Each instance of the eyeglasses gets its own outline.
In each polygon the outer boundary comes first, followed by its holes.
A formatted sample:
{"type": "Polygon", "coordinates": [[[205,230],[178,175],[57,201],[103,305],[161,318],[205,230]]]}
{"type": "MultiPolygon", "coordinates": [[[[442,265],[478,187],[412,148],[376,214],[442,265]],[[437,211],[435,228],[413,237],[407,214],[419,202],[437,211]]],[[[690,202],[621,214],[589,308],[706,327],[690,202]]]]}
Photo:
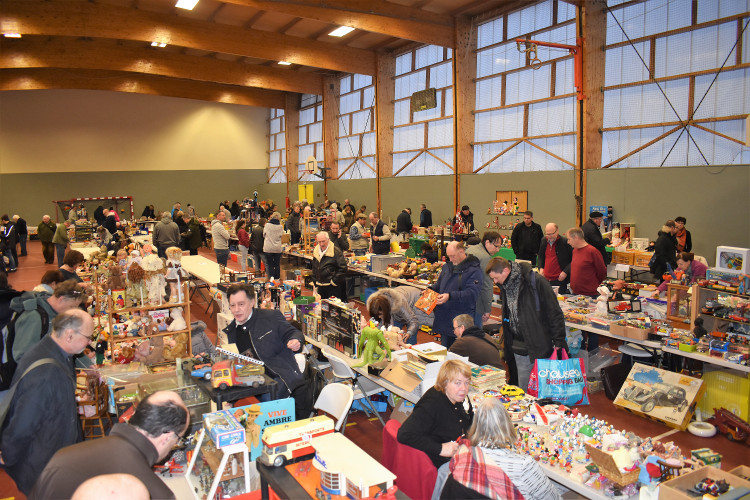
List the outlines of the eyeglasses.
{"type": "Polygon", "coordinates": [[[183,436],[180,436],[174,432],[173,433],[176,438],[177,438],[176,447],[180,447],[180,448],[184,447],[188,444],[188,440],[183,436]]]}
{"type": "Polygon", "coordinates": [[[92,342],[94,338],[94,336],[93,334],[89,336],[85,335],[82,333],[78,331],[74,332],[80,335],[88,340],[88,342],[92,342]]]}

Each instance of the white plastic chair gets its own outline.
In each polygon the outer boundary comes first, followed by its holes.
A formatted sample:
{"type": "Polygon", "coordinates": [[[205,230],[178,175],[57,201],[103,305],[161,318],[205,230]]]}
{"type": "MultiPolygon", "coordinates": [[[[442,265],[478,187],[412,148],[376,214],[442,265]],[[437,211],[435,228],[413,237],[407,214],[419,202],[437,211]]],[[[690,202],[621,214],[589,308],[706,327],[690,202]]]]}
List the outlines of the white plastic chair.
{"type": "Polygon", "coordinates": [[[324,349],[323,353],[328,359],[331,365],[331,369],[334,376],[337,380],[351,380],[354,387],[354,400],[364,399],[366,404],[361,405],[369,415],[368,406],[371,411],[380,421],[384,427],[385,423],[377,410],[376,410],[369,397],[374,394],[385,392],[386,389],[367,379],[362,380],[354,370],[343,360],[339,358],[331,351],[324,349]]]}
{"type": "Polygon", "coordinates": [[[332,416],[336,419],[335,430],[340,431],[344,434],[346,425],[347,416],[353,402],[354,392],[350,385],[339,383],[332,383],[325,386],[320,393],[314,405],[314,410],[322,410],[332,416]]]}

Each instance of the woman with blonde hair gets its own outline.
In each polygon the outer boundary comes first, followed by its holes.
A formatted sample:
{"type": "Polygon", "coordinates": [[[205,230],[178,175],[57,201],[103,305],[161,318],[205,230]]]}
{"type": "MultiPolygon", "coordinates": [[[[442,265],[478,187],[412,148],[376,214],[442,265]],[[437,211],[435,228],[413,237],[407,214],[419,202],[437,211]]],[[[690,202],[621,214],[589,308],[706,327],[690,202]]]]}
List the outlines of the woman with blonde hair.
{"type": "Polygon", "coordinates": [[[487,398],[477,407],[472,425],[468,433],[468,445],[462,442],[450,463],[451,473],[441,493],[439,498],[470,498],[513,499],[518,498],[546,500],[556,500],[561,498],[560,494],[535,460],[530,456],[518,453],[515,449],[518,435],[502,402],[496,398],[487,398]]]}
{"type": "Polygon", "coordinates": [[[411,414],[400,428],[397,437],[399,442],[425,452],[438,468],[449,461],[458,448],[457,440],[465,436],[472,422],[473,412],[471,405],[467,398],[471,376],[471,368],[465,363],[458,360],[448,360],[442,366],[438,374],[436,384],[425,392],[415,406],[411,414]]]}

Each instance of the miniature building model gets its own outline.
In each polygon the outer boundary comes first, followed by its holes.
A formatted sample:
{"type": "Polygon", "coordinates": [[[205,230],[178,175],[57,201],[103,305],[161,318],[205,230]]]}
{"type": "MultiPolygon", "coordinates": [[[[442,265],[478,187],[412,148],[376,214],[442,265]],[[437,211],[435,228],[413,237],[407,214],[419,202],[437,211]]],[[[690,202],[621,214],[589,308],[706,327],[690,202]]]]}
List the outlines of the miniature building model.
{"type": "Polygon", "coordinates": [[[321,488],[332,494],[346,495],[354,499],[373,497],[379,490],[384,492],[392,486],[396,476],[343,435],[339,433],[331,433],[312,439],[312,446],[317,450],[312,464],[321,472],[321,488]]]}

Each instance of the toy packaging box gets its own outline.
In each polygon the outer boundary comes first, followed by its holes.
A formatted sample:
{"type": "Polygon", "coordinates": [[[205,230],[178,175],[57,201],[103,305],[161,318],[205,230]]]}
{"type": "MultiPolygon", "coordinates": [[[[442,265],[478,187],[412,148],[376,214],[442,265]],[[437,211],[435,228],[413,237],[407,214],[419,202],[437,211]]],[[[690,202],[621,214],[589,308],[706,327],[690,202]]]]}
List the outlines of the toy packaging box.
{"type": "Polygon", "coordinates": [[[619,408],[631,412],[649,419],[661,422],[671,427],[685,430],[693,415],[695,408],[705,391],[705,384],[703,380],[663,370],[636,362],[614,401],[615,405],[619,408]]]}
{"type": "Polygon", "coordinates": [[[240,443],[245,441],[245,429],[234,416],[232,410],[223,410],[205,414],[203,416],[205,431],[210,435],[217,449],[240,443]]]}
{"type": "Polygon", "coordinates": [[[750,249],[746,248],[723,246],[718,246],[716,256],[716,268],[719,270],[745,274],[749,273],[750,263],[750,249]]]}
{"type": "Polygon", "coordinates": [[[246,443],[251,455],[251,461],[255,460],[261,455],[262,449],[262,445],[261,438],[263,430],[267,427],[296,421],[295,420],[295,405],[293,397],[256,404],[238,407],[229,410],[240,424],[245,430],[246,443]]]}

